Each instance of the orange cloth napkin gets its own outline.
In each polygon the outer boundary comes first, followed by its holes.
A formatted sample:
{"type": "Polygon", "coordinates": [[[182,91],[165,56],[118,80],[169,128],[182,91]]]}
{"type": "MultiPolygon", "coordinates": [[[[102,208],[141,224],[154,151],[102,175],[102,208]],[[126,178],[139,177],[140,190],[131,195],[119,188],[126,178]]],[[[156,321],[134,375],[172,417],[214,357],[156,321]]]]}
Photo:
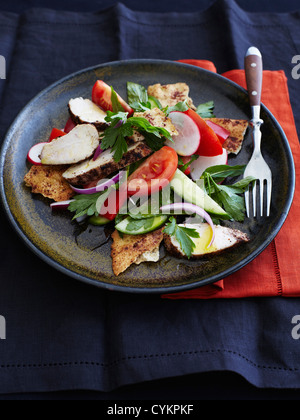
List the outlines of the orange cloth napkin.
{"type": "MultiPolygon", "coordinates": [[[[299,266],[300,232],[298,225],[300,214],[300,185],[299,181],[300,167],[300,147],[288,92],[287,79],[283,71],[264,71],[262,101],[272,113],[281,125],[288,139],[294,158],[296,170],[296,189],[293,203],[289,214],[285,223],[273,242],[254,260],[241,270],[214,284],[185,292],[164,295],[163,298],[176,299],[201,299],[224,298],[263,297],[277,296],[300,297],[300,273],[299,266]]],[[[246,88],[246,83],[244,70],[231,70],[222,75],[246,88]]],[[[216,72],[214,64],[205,60],[179,60],[182,62],[195,65],[211,71],[216,72]]]]}

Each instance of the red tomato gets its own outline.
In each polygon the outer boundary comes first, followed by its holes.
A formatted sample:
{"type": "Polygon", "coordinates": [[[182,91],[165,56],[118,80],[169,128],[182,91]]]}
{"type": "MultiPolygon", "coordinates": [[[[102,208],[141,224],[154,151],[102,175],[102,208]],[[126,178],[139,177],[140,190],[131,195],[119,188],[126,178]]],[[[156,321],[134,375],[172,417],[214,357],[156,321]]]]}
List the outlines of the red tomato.
{"type": "Polygon", "coordinates": [[[126,184],[123,184],[119,190],[116,190],[112,191],[106,200],[101,210],[100,215],[110,220],[113,221],[126,201],[128,196],[127,193],[127,188],[126,184]]]}
{"type": "MultiPolygon", "coordinates": [[[[185,165],[189,162],[191,161],[192,157],[190,156],[182,156],[181,158],[183,162],[184,166],[185,165]]],[[[186,176],[190,175],[191,171],[190,167],[188,167],[184,173],[186,174],[184,175],[188,175],[186,176]]],[[[181,167],[180,165],[179,168],[181,167]]]]}
{"type": "Polygon", "coordinates": [[[71,118],[69,118],[64,129],[65,134],[66,133],[68,133],[74,128],[75,128],[76,125],[71,118]]]}
{"type": "Polygon", "coordinates": [[[212,128],[208,126],[204,120],[193,110],[189,108],[185,113],[193,119],[199,127],[201,135],[201,140],[199,148],[196,153],[201,156],[213,156],[222,155],[223,151],[222,145],[218,137],[215,133],[212,128]]]}
{"type": "Polygon", "coordinates": [[[221,126],[213,122],[208,120],[207,122],[206,120],[207,125],[212,128],[214,132],[215,132],[221,143],[223,145],[226,140],[230,135],[231,134],[230,131],[227,130],[221,126]]]}
{"type": "MultiPolygon", "coordinates": [[[[101,80],[98,80],[95,84],[92,91],[92,100],[95,104],[99,106],[105,111],[113,111],[113,109],[111,99],[111,87],[101,80]]],[[[118,100],[124,109],[124,111],[129,113],[130,116],[134,111],[117,93],[118,100]]]]}
{"type": "Polygon", "coordinates": [[[131,196],[137,193],[141,196],[151,195],[167,186],[172,179],[178,167],[178,156],[175,150],[165,145],[164,147],[152,155],[128,178],[128,195],[131,196]]]}
{"type": "Polygon", "coordinates": [[[49,138],[49,142],[50,142],[55,139],[59,137],[66,136],[64,135],[68,134],[63,131],[56,128],[53,128],[49,138]]]}

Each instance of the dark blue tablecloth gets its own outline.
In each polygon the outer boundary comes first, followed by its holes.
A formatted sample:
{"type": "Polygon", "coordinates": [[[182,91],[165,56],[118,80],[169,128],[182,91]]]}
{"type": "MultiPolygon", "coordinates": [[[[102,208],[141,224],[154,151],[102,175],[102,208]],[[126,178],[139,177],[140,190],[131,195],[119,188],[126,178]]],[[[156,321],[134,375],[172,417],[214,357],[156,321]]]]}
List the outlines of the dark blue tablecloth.
{"type": "MultiPolygon", "coordinates": [[[[292,318],[300,313],[299,299],[286,299],[280,298],[198,301],[166,301],[157,296],[139,296],[114,293],[92,288],[68,278],[46,265],[28,250],[9,225],[2,209],[0,215],[1,226],[0,313],[6,320],[6,340],[0,340],[0,393],[11,393],[71,390],[86,390],[109,391],[123,385],[202,372],[231,371],[241,375],[252,384],[266,388],[300,388],[300,342],[292,337],[292,318]]],[[[0,54],[6,58],[8,80],[0,80],[0,138],[2,142],[7,129],[23,106],[38,92],[63,76],[86,67],[115,60],[135,58],[155,58],[175,60],[185,58],[208,59],[215,63],[219,72],[242,67],[245,52],[250,45],[255,44],[263,52],[265,68],[286,70],[297,127],[300,127],[300,108],[298,97],[300,81],[292,78],[292,58],[300,52],[300,13],[286,14],[260,14],[245,12],[232,0],[218,0],[208,10],[194,13],[178,13],[156,14],[133,11],[120,4],[97,13],[60,12],[48,9],[31,9],[19,15],[8,12],[0,12],[0,54]]]]}

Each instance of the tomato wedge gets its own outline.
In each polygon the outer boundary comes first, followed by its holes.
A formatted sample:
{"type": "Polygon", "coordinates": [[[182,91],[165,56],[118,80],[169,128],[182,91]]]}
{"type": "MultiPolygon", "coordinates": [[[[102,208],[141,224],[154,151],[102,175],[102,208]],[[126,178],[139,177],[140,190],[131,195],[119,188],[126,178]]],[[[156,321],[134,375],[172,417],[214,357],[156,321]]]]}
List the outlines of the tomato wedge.
{"type": "Polygon", "coordinates": [[[71,117],[70,117],[66,123],[64,130],[64,131],[66,134],[70,132],[72,129],[76,127],[76,125],[73,121],[71,117]]]}
{"type": "Polygon", "coordinates": [[[126,184],[123,184],[120,189],[112,191],[106,200],[101,210],[100,215],[105,218],[111,221],[114,220],[126,201],[128,197],[126,184]]]}
{"type": "Polygon", "coordinates": [[[143,196],[150,195],[162,189],[168,185],[173,178],[178,166],[178,156],[175,150],[168,146],[164,146],[164,147],[152,155],[128,178],[128,195],[131,196],[138,193],[139,196],[143,196]]]}
{"type": "Polygon", "coordinates": [[[222,145],[218,137],[211,127],[206,124],[205,120],[200,117],[194,110],[190,109],[184,112],[193,119],[198,126],[200,130],[201,136],[201,140],[200,145],[196,153],[201,156],[213,156],[222,155],[223,151],[222,145]]]}
{"type": "Polygon", "coordinates": [[[66,135],[66,134],[68,134],[63,131],[59,129],[55,128],[53,128],[49,138],[49,142],[50,142],[55,139],[66,135]]]}
{"type": "MultiPolygon", "coordinates": [[[[92,100],[95,104],[99,106],[105,111],[113,111],[113,109],[111,99],[111,87],[101,80],[98,80],[95,84],[92,91],[92,100]]],[[[124,109],[124,111],[129,113],[129,115],[133,114],[134,110],[117,94],[118,99],[120,104],[121,104],[124,109]]]]}

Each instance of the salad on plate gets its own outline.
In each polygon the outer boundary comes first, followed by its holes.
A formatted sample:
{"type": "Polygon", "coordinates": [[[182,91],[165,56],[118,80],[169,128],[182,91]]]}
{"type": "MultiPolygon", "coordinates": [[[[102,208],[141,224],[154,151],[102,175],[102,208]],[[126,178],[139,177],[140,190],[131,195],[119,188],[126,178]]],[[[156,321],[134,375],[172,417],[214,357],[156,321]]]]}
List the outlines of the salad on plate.
{"type": "Polygon", "coordinates": [[[40,194],[49,199],[52,210],[67,210],[77,222],[103,227],[110,226],[112,239],[111,252],[113,273],[118,276],[133,264],[159,261],[161,244],[175,258],[198,259],[204,256],[212,258],[217,254],[250,240],[247,234],[229,225],[231,221],[243,222],[245,215],[244,193],[254,179],[250,177],[237,181],[244,172],[245,165],[228,166],[228,155],[240,153],[248,124],[246,120],[218,118],[214,115],[214,102],[210,101],[196,106],[190,96],[189,86],[182,82],[166,85],[156,84],[146,87],[133,82],[127,82],[127,102],[103,80],[98,80],[91,90],[91,98],[70,98],[68,105],[70,117],[63,129],[54,128],[45,141],[35,144],[28,152],[27,158],[32,166],[23,180],[33,194],[40,194]]]}

